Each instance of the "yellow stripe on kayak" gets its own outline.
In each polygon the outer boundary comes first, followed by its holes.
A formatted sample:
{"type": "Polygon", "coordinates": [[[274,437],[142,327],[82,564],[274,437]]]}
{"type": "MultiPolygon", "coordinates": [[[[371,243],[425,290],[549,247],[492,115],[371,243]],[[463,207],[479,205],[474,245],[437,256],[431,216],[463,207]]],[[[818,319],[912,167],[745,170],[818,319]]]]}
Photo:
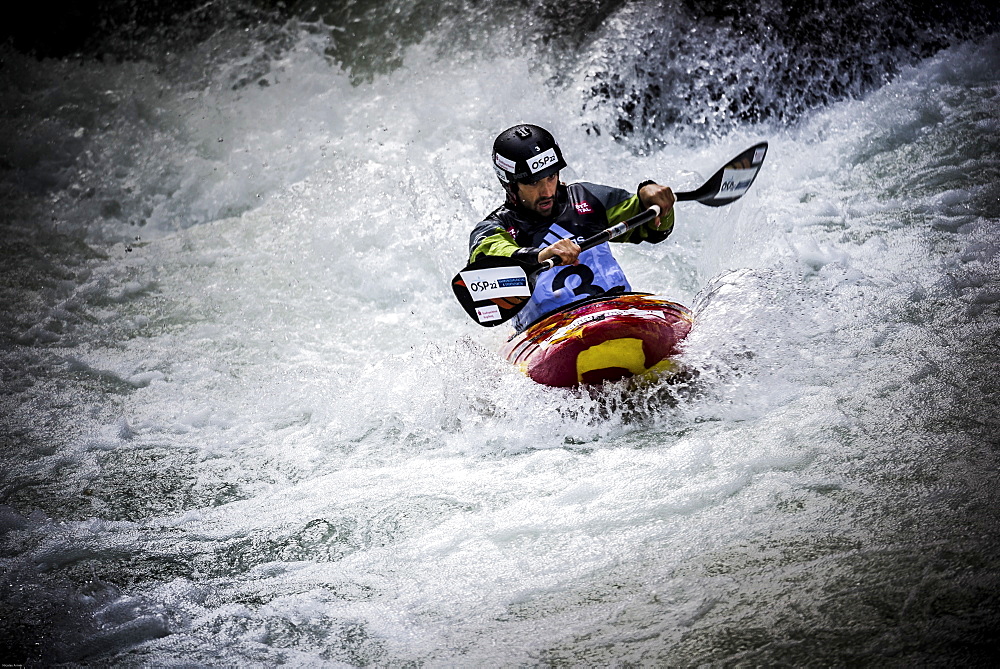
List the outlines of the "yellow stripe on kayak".
{"type": "Polygon", "coordinates": [[[645,359],[642,340],[635,338],[620,338],[606,341],[583,351],[577,356],[577,371],[578,381],[582,382],[585,374],[592,371],[610,368],[624,368],[636,375],[646,372],[645,359]]]}

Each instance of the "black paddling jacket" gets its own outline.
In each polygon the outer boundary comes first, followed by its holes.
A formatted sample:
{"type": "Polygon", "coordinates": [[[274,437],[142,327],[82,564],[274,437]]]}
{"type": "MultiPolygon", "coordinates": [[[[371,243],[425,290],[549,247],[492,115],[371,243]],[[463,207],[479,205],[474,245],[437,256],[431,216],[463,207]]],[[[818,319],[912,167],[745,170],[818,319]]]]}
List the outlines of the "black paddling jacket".
{"type": "MultiPolygon", "coordinates": [[[[537,254],[550,243],[544,239],[555,225],[577,237],[588,237],[640,213],[641,205],[638,196],[622,189],[585,182],[571,184],[560,184],[557,189],[554,217],[543,218],[519,205],[504,204],[475,226],[470,237],[470,263],[481,255],[512,257],[532,263],[537,262],[537,254]]],[[[661,227],[655,228],[652,221],[611,240],[617,242],[637,243],[644,242],[657,243],[667,238],[674,227],[674,211],[661,217],[661,227]]]]}

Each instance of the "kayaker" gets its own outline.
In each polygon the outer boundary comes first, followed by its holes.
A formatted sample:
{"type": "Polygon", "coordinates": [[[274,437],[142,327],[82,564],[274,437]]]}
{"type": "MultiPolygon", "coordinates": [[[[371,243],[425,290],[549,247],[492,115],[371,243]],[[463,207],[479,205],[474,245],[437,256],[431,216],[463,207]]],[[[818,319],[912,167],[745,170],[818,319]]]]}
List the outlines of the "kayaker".
{"type": "Polygon", "coordinates": [[[631,243],[657,243],[667,238],[673,229],[675,196],[670,188],[651,181],[641,182],[634,193],[619,188],[584,182],[566,184],[559,182],[559,172],[567,166],[559,146],[549,132],[536,125],[520,124],[503,131],[494,142],[492,160],[496,174],[506,193],[506,202],[475,226],[470,238],[470,262],[483,255],[511,257],[532,265],[558,255],[564,267],[538,274],[529,303],[511,320],[518,332],[542,316],[589,297],[632,291],[624,273],[606,243],[582,252],[576,240],[585,238],[639,213],[653,204],[660,205],[661,216],[613,240],[631,243]]]}

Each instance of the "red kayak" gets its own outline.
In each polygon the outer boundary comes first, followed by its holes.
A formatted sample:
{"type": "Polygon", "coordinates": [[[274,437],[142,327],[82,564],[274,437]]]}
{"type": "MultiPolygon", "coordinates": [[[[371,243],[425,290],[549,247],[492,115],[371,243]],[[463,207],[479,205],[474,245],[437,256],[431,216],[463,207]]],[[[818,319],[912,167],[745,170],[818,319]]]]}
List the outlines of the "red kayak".
{"type": "Polygon", "coordinates": [[[548,386],[567,387],[615,381],[628,377],[669,373],[676,368],[670,357],[679,354],[679,346],[690,330],[693,320],[691,312],[684,306],[646,294],[631,293],[587,302],[543,318],[510,339],[501,350],[501,355],[508,361],[517,365],[534,381],[548,386]]]}

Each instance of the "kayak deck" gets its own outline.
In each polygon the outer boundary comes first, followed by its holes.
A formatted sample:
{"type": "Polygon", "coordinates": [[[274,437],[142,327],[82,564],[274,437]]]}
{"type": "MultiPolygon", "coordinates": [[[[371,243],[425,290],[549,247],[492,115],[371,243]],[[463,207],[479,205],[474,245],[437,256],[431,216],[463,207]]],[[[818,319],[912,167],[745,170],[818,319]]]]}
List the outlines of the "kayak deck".
{"type": "Polygon", "coordinates": [[[635,376],[652,375],[672,371],[674,366],[670,358],[679,352],[679,346],[690,330],[693,320],[690,310],[679,304],[645,294],[632,293],[590,301],[544,317],[510,339],[500,352],[505,359],[521,368],[529,377],[541,384],[557,387],[596,384],[635,376]]]}

